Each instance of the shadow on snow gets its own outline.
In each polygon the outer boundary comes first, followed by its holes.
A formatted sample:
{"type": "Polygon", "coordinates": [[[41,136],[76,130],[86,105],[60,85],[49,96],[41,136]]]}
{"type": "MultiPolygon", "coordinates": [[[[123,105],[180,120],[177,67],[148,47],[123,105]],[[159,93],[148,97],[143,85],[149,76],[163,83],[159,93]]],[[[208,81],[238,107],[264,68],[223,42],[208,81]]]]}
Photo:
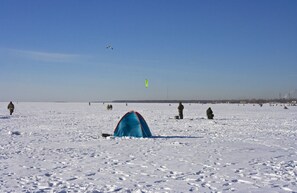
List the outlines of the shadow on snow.
{"type": "Polygon", "coordinates": [[[190,139],[197,138],[202,138],[204,137],[190,136],[153,136],[149,138],[154,138],[169,139],[175,139],[177,138],[182,139],[186,139],[184,138],[188,139],[186,138],[190,139]]]}
{"type": "Polygon", "coordinates": [[[10,119],[10,116],[0,116],[0,119],[10,119]]]}

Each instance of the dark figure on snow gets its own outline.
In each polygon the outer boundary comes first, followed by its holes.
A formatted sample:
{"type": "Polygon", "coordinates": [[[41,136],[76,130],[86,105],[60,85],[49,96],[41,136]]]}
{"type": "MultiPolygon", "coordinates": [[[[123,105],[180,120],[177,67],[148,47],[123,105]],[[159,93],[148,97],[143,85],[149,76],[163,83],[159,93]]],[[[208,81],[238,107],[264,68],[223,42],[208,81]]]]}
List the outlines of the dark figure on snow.
{"type": "Polygon", "coordinates": [[[113,108],[111,104],[108,104],[107,106],[107,110],[112,110],[112,108],[113,108]]]}
{"type": "Polygon", "coordinates": [[[206,112],[208,119],[213,119],[214,115],[212,109],[209,107],[206,112]]]}
{"type": "Polygon", "coordinates": [[[9,103],[7,108],[9,109],[10,113],[11,116],[14,111],[14,105],[10,100],[10,103],[9,103]]]}
{"type": "Polygon", "coordinates": [[[180,101],[179,103],[178,110],[179,114],[179,118],[182,119],[183,119],[183,111],[184,107],[180,101]]]}

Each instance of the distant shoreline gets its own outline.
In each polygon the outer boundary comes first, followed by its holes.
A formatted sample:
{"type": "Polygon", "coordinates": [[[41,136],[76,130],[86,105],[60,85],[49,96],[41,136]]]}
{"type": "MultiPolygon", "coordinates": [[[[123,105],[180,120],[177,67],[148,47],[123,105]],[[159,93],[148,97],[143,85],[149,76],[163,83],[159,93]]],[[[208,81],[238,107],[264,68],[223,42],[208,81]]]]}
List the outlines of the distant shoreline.
{"type": "MultiPolygon", "coordinates": [[[[215,104],[219,103],[236,104],[254,104],[275,103],[286,103],[297,104],[297,98],[292,98],[294,99],[235,99],[229,100],[225,99],[221,100],[116,100],[96,101],[12,101],[16,103],[22,102],[23,103],[29,102],[44,103],[95,103],[180,103],[178,102],[187,103],[196,103],[205,104],[210,103],[215,104]]],[[[8,102],[6,101],[0,101],[2,103],[8,102]]]]}
{"type": "Polygon", "coordinates": [[[209,103],[229,103],[234,104],[243,103],[241,104],[248,103],[259,103],[257,104],[266,103],[296,103],[297,99],[251,99],[241,100],[237,99],[239,100],[117,100],[111,101],[109,102],[116,103],[177,103],[181,102],[186,103],[200,103],[204,104],[209,103]]]}

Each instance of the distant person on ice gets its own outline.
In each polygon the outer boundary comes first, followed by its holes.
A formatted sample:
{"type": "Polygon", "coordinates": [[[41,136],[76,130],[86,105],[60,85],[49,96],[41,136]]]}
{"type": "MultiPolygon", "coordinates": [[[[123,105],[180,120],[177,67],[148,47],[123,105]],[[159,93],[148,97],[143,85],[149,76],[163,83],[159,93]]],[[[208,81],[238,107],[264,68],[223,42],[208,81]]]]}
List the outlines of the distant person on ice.
{"type": "Polygon", "coordinates": [[[178,110],[179,114],[179,118],[182,119],[183,119],[183,111],[184,107],[180,101],[179,103],[178,110]]]}
{"type": "Polygon", "coordinates": [[[214,115],[212,109],[209,107],[206,112],[208,119],[213,119],[214,115]]]}
{"type": "Polygon", "coordinates": [[[7,108],[9,109],[10,113],[11,116],[14,110],[14,105],[10,100],[10,103],[9,103],[7,108]]]}

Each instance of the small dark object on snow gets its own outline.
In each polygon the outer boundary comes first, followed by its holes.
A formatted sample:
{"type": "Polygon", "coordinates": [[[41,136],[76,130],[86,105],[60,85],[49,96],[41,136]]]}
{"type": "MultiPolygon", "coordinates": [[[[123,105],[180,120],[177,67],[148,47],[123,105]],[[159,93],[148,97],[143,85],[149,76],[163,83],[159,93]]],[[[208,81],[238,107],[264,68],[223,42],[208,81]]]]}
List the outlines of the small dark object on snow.
{"type": "Polygon", "coordinates": [[[113,136],[111,134],[103,133],[102,132],[102,137],[104,137],[113,136]]]}
{"type": "Polygon", "coordinates": [[[12,130],[11,135],[20,135],[22,134],[18,131],[13,131],[12,130]]]}
{"type": "Polygon", "coordinates": [[[175,116],[175,119],[179,119],[179,116],[175,116]]]}
{"type": "Polygon", "coordinates": [[[284,108],[284,109],[288,109],[285,105],[284,108]]]}

